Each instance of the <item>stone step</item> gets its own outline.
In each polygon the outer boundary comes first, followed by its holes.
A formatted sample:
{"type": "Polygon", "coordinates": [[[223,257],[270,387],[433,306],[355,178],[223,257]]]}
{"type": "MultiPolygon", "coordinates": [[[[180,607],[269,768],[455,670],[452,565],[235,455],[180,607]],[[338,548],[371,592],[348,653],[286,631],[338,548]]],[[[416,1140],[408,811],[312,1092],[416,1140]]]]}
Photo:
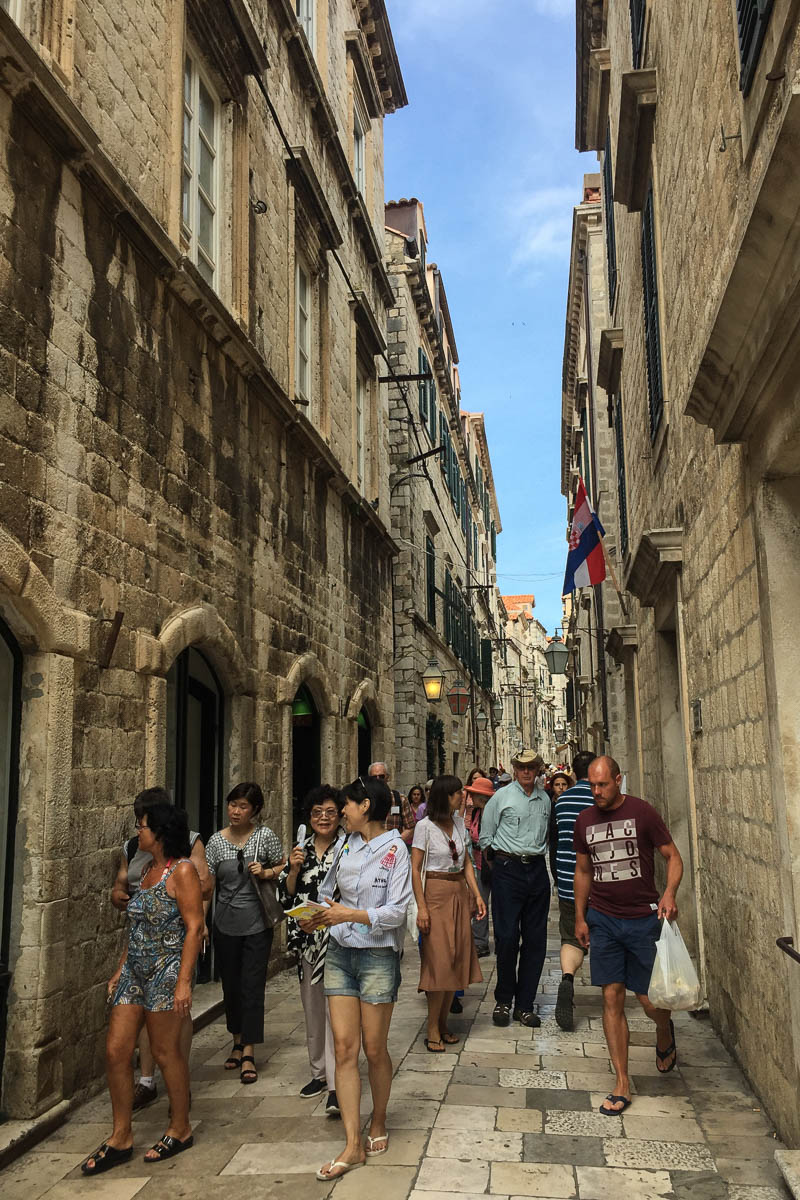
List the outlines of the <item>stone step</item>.
{"type": "Polygon", "coordinates": [[[776,1149],[775,1154],[775,1160],[783,1176],[785,1182],[795,1200],[800,1200],[800,1150],[776,1149]]]}

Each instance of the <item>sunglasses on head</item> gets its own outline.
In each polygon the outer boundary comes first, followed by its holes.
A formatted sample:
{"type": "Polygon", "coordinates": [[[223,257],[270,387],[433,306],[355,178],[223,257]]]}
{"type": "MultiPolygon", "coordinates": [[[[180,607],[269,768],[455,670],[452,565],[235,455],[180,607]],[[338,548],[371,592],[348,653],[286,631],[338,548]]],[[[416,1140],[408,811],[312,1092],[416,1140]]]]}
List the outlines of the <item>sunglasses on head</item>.
{"type": "Polygon", "coordinates": [[[453,862],[456,863],[458,862],[459,852],[453,839],[448,839],[448,843],[452,858],[453,862]]]}

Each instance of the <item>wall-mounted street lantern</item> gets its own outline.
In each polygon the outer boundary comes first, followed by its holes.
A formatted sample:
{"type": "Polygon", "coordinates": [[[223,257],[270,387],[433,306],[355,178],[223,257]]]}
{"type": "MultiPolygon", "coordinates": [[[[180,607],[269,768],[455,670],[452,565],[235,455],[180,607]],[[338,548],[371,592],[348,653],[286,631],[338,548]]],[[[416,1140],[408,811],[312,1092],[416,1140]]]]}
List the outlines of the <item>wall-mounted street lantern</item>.
{"type": "Polygon", "coordinates": [[[501,698],[497,697],[493,702],[491,708],[492,717],[495,724],[499,724],[501,722],[503,715],[503,703],[501,698]]]}
{"type": "Polygon", "coordinates": [[[560,675],[565,673],[569,657],[570,651],[559,637],[557,631],[553,639],[549,644],[544,652],[544,656],[551,675],[560,675]]]}
{"type": "Polygon", "coordinates": [[[449,690],[447,694],[447,699],[452,715],[461,717],[465,715],[469,707],[470,701],[470,693],[463,680],[458,679],[449,690]]]}
{"type": "Polygon", "coordinates": [[[558,744],[564,744],[566,740],[566,728],[560,725],[555,727],[554,732],[554,736],[558,744]]]}
{"type": "Polygon", "coordinates": [[[488,725],[488,716],[482,708],[475,716],[475,724],[479,733],[484,733],[488,725]]]}
{"type": "Polygon", "coordinates": [[[439,701],[441,697],[444,679],[444,675],[440,668],[437,659],[431,659],[422,677],[423,684],[427,700],[431,702],[439,701]]]}

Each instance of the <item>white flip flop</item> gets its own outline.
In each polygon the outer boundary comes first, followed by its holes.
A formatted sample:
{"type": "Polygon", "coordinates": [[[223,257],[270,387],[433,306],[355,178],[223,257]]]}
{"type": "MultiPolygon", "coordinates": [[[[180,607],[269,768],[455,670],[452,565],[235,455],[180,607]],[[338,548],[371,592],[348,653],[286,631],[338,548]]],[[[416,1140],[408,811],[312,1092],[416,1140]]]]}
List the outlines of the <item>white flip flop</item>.
{"type": "Polygon", "coordinates": [[[374,1138],[368,1135],[366,1141],[367,1141],[366,1154],[369,1157],[377,1156],[388,1152],[389,1136],[388,1132],[383,1135],[379,1135],[374,1138]],[[376,1150],[372,1148],[375,1142],[385,1141],[386,1145],[382,1148],[376,1150]]]}
{"type": "Polygon", "coordinates": [[[349,1163],[339,1160],[332,1160],[327,1165],[328,1169],[327,1173],[324,1167],[316,1172],[316,1178],[321,1181],[334,1181],[349,1172],[353,1170],[364,1166],[365,1164],[360,1162],[356,1163],[349,1163]],[[335,1174],[332,1174],[335,1168],[343,1168],[335,1174]]]}

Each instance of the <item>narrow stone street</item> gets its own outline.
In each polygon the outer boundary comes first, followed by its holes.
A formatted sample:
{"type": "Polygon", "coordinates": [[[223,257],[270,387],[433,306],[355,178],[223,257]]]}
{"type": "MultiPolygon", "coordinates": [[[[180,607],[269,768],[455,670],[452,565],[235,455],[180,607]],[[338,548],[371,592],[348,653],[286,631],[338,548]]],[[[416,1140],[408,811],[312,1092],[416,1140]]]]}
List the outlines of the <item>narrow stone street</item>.
{"type": "MultiPolygon", "coordinates": [[[[559,1031],[552,1014],[559,974],[557,937],[552,937],[538,1007],[544,1021],[540,1030],[492,1026],[492,958],[481,960],[487,980],[464,998],[464,1013],[451,1024],[464,1040],[444,1056],[429,1055],[422,1044],[424,1004],[417,992],[417,951],[407,942],[403,986],[392,1024],[390,1046],[396,1069],[389,1119],[391,1141],[388,1153],[332,1185],[317,1182],[312,1172],[342,1148],[341,1125],[324,1114],[324,1104],[301,1099],[296,1093],[309,1077],[297,983],[291,971],[268,984],[269,1036],[259,1060],[260,1080],[247,1088],[221,1070],[230,1040],[221,1021],[202,1030],[194,1041],[192,1075],[195,1148],[167,1164],[144,1164],[141,1153],[164,1132],[167,1100],[162,1096],[135,1121],[135,1160],[94,1181],[82,1178],[77,1166],[109,1131],[109,1104],[105,1092],[74,1112],[62,1127],[2,1173],[2,1200],[68,1200],[89,1195],[104,1200],[213,1197],[220,1200],[269,1197],[402,1200],[451,1200],[452,1195],[594,1200],[778,1200],[789,1196],[773,1158],[777,1140],[742,1075],[705,1020],[677,1015],[678,1070],[663,1078],[656,1073],[652,1027],[629,1003],[634,1104],[620,1121],[601,1116],[596,1108],[613,1083],[599,1016],[598,993],[585,982],[576,986],[576,1028],[572,1034],[559,1031]]],[[[368,1091],[362,1101],[365,1118],[369,1111],[368,1091]]]]}

